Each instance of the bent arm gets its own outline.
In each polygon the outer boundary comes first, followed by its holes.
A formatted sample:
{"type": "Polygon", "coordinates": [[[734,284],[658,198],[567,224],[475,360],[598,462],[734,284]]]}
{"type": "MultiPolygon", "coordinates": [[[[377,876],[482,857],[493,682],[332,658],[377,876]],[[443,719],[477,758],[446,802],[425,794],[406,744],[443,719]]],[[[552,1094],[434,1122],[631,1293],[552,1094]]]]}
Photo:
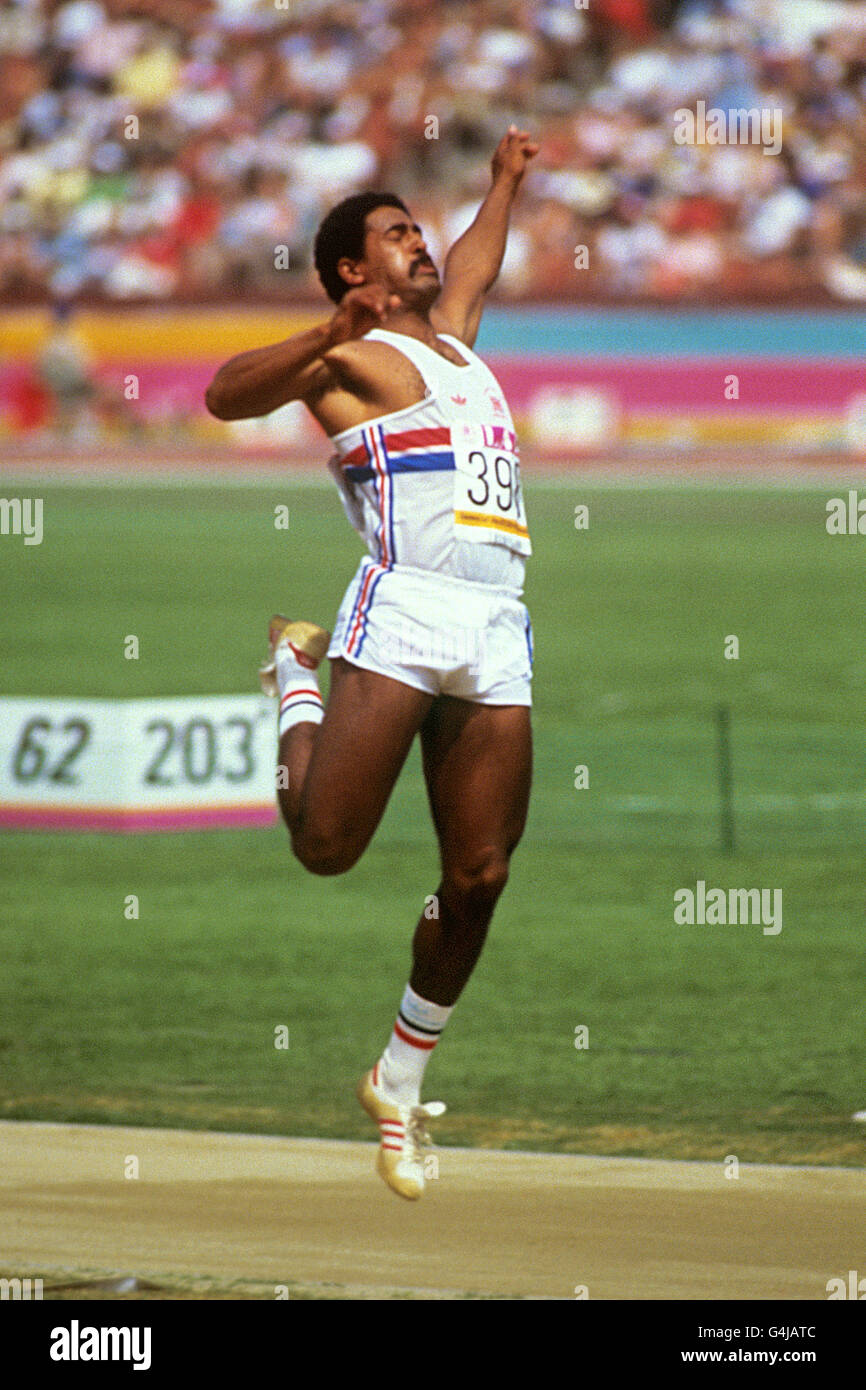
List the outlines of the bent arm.
{"type": "Polygon", "coordinates": [[[325,386],[331,374],[321,355],[333,345],[331,323],[326,323],[277,344],[239,354],[228,361],[217,371],[204,396],[209,411],[222,421],[261,417],[292,400],[303,399],[325,386]]]}
{"type": "Polygon", "coordinates": [[[494,154],[492,185],[472,224],[453,245],[445,260],[442,292],[431,318],[437,325],[472,346],[477,335],[485,296],[497,279],[505,252],[511,208],[529,159],[539,148],[529,140],[528,134],[511,127],[494,154]]]}
{"type": "Polygon", "coordinates": [[[388,311],[399,306],[399,299],[379,286],[370,284],[346,292],[329,321],[278,344],[240,354],[222,365],[205,393],[206,408],[219,419],[230,420],[259,417],[290,401],[303,400],[311,409],[338,386],[341,363],[325,356],[342,343],[361,337],[370,329],[383,321],[388,311]]]}

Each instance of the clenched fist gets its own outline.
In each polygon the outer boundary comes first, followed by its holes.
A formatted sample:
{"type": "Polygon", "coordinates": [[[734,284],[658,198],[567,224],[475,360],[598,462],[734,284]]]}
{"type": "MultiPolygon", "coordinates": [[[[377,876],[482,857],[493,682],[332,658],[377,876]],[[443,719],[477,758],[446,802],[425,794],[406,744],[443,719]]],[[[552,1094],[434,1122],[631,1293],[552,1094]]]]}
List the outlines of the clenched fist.
{"type": "Polygon", "coordinates": [[[342,342],[363,337],[368,331],[382,323],[388,313],[401,305],[400,298],[377,285],[364,285],[348,291],[341,301],[329,324],[329,346],[333,347],[342,342]]]}
{"type": "Polygon", "coordinates": [[[522,179],[528,161],[538,153],[539,145],[532,140],[528,132],[519,130],[512,124],[497,147],[492,159],[492,172],[494,181],[505,178],[517,183],[522,179]]]}

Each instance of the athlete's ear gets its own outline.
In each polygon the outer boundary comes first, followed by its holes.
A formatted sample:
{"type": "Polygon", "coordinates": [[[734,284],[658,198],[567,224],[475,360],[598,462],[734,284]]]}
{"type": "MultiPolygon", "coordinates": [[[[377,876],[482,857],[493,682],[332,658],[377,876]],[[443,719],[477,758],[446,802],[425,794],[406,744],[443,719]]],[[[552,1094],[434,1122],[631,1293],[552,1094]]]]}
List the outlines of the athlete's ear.
{"type": "Polygon", "coordinates": [[[366,276],[358,267],[359,263],[347,257],[343,257],[338,260],[336,267],[337,272],[343,280],[353,288],[366,283],[366,276]]]}

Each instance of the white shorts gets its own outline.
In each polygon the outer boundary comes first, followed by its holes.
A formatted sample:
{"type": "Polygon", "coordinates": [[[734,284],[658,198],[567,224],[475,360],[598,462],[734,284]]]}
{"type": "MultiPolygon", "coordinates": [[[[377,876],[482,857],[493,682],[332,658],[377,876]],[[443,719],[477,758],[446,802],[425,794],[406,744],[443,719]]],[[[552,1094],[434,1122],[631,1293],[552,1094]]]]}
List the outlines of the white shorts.
{"type": "Polygon", "coordinates": [[[328,657],[341,657],[356,665],[390,677],[432,695],[447,695],[484,704],[530,706],[533,652],[531,621],[522,600],[493,587],[400,566],[386,567],[364,557],[339,609],[328,657]]]}

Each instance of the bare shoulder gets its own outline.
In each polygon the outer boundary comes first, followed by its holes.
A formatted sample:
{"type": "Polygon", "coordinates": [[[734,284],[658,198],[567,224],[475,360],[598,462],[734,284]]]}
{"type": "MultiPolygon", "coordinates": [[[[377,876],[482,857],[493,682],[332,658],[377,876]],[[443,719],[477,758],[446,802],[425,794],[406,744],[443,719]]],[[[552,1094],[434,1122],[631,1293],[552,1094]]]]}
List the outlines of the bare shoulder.
{"type": "Polygon", "coordinates": [[[307,405],[328,434],[333,435],[385,415],[407,408],[425,398],[426,388],[423,379],[414,364],[393,346],[376,341],[354,339],[338,344],[322,355],[332,379],[329,388],[307,401],[307,405]]]}
{"type": "Polygon", "coordinates": [[[391,363],[396,351],[391,345],[364,337],[345,340],[330,348],[323,354],[323,358],[335,368],[346,367],[350,368],[355,367],[366,368],[377,363],[391,363]]]}
{"type": "Polygon", "coordinates": [[[407,357],[390,344],[368,339],[352,339],[339,344],[322,355],[340,385],[388,409],[396,409],[412,403],[424,394],[424,383],[417,370],[407,357]]]}

